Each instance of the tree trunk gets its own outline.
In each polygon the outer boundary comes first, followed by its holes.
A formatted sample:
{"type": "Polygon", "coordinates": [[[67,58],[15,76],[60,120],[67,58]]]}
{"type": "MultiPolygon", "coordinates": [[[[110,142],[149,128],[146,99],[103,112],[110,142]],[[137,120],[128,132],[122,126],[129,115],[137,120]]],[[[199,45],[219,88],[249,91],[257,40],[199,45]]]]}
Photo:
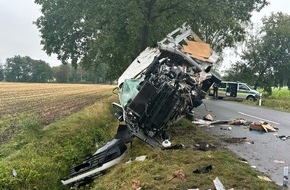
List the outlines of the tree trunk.
{"type": "Polygon", "coordinates": [[[145,22],[142,29],[142,34],[141,38],[140,51],[142,51],[148,46],[149,32],[149,27],[152,21],[152,13],[154,5],[156,1],[157,0],[147,0],[145,4],[147,9],[146,11],[146,15],[144,15],[145,21],[145,22]]]}

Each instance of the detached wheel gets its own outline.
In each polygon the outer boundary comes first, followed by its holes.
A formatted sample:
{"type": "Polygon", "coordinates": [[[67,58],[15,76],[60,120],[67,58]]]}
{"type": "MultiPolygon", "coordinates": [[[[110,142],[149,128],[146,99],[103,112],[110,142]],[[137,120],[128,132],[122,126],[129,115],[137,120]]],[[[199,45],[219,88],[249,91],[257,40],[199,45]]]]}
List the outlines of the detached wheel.
{"type": "Polygon", "coordinates": [[[253,96],[249,96],[246,98],[248,101],[252,101],[252,102],[256,101],[256,98],[253,96]]]}

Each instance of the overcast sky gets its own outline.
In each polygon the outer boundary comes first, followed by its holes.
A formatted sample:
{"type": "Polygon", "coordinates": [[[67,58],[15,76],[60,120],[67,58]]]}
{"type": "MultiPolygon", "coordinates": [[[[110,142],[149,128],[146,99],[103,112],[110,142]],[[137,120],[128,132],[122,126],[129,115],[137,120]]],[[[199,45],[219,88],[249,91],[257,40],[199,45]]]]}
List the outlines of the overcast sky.
{"type": "MultiPolygon", "coordinates": [[[[38,5],[34,4],[34,0],[0,0],[0,63],[4,63],[7,58],[17,55],[25,56],[29,56],[33,59],[40,59],[48,62],[51,66],[55,66],[61,64],[56,58],[56,56],[49,57],[42,49],[42,47],[40,44],[40,35],[36,27],[33,23],[40,15],[40,8],[38,5]]],[[[272,12],[282,11],[282,12],[290,14],[290,0],[270,0],[271,4],[267,7],[263,9],[260,13],[254,14],[253,21],[258,22],[264,15],[268,15],[272,12]]]]}

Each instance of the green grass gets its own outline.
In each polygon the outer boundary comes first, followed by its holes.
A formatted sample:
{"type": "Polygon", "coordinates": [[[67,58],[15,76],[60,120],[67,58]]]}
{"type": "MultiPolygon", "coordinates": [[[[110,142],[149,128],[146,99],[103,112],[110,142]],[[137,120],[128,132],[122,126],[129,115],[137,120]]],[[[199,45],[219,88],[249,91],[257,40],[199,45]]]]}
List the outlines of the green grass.
{"type": "MultiPolygon", "coordinates": [[[[172,143],[183,143],[186,148],[179,150],[168,150],[164,151],[151,147],[145,143],[134,138],[133,144],[133,148],[128,151],[124,160],[118,165],[108,170],[105,175],[98,178],[91,184],[83,189],[103,190],[122,189],[132,189],[132,180],[139,180],[142,190],[171,189],[187,189],[196,187],[200,189],[215,188],[212,181],[217,175],[227,188],[233,188],[241,190],[275,190],[280,188],[273,183],[267,182],[257,179],[258,172],[252,170],[250,166],[241,162],[238,157],[224,149],[220,142],[193,125],[189,121],[184,119],[170,128],[171,139],[172,143]],[[194,145],[197,143],[213,143],[218,147],[214,150],[205,152],[197,150],[194,145]],[[213,170],[206,174],[193,174],[195,169],[209,165],[213,165],[213,170]],[[177,179],[167,180],[178,169],[182,169],[186,176],[186,180],[177,179]],[[141,155],[147,155],[147,159],[143,162],[134,162],[127,164],[124,162],[141,155]]],[[[40,120],[32,116],[20,116],[14,123],[18,130],[7,142],[0,145],[0,189],[7,190],[15,190],[19,189],[32,190],[37,190],[41,189],[48,190],[69,189],[69,186],[63,186],[60,181],[68,175],[71,167],[74,163],[79,163],[86,157],[90,155],[96,150],[96,146],[101,146],[108,141],[114,136],[116,130],[117,122],[113,117],[111,106],[112,98],[99,102],[79,112],[47,126],[42,126],[40,120]],[[17,176],[13,178],[12,173],[13,168],[17,171],[17,176]]],[[[1,120],[9,127],[9,120],[1,120]]]]}
{"type": "Polygon", "coordinates": [[[106,174],[97,179],[92,186],[92,190],[132,189],[132,181],[136,180],[140,181],[140,187],[145,190],[178,190],[194,188],[205,189],[209,188],[214,189],[213,181],[217,175],[227,188],[232,188],[242,190],[271,190],[280,189],[274,183],[266,182],[261,180],[256,176],[262,175],[252,169],[249,165],[241,162],[239,158],[226,150],[222,147],[219,141],[208,135],[199,129],[195,127],[187,120],[183,120],[179,123],[171,128],[171,134],[175,134],[172,143],[183,143],[186,147],[180,150],[166,150],[164,151],[153,148],[136,139],[133,143],[133,148],[128,152],[127,157],[124,162],[109,170],[106,174]],[[217,149],[205,152],[197,150],[194,145],[203,142],[216,144],[217,149]],[[205,174],[195,174],[192,172],[198,168],[206,166],[210,164],[213,166],[213,170],[205,174]],[[180,169],[186,174],[186,180],[176,179],[168,180],[173,173],[180,169]],[[133,162],[126,164],[125,162],[141,155],[147,155],[148,159],[143,162],[133,162]]]}
{"type": "MultiPolygon", "coordinates": [[[[100,101],[94,105],[80,112],[74,114],[48,126],[42,126],[40,119],[31,116],[21,117],[13,120],[18,130],[8,141],[0,145],[0,189],[6,190],[29,189],[47,189],[51,190],[64,189],[68,189],[68,187],[63,186],[60,181],[68,175],[71,167],[74,163],[79,163],[87,156],[92,154],[96,149],[95,147],[96,143],[101,145],[109,141],[115,132],[116,120],[114,120],[109,106],[112,99],[104,101],[100,101]],[[11,175],[14,168],[17,173],[17,178],[11,175]]],[[[9,124],[8,119],[2,119],[3,123],[9,124]]],[[[6,128],[3,124],[1,127],[6,128]]]]}
{"type": "MultiPolygon", "coordinates": [[[[282,89],[277,88],[273,88],[272,91],[272,95],[263,94],[262,99],[262,106],[276,110],[287,112],[290,112],[290,90],[289,90],[286,88],[280,88],[282,89]]],[[[243,102],[249,105],[258,105],[259,102],[258,101],[254,102],[244,101],[243,102]]]]}

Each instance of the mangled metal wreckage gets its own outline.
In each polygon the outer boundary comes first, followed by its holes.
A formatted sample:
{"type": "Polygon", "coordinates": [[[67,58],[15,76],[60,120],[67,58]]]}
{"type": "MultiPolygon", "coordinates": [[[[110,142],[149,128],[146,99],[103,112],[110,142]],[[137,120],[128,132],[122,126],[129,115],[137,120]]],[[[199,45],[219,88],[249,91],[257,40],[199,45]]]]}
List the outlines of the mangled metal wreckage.
{"type": "Polygon", "coordinates": [[[72,168],[69,178],[61,181],[64,185],[82,182],[92,178],[99,174],[103,171],[121,161],[127,149],[126,144],[136,137],[154,147],[165,149],[169,143],[168,127],[173,123],[192,111],[192,109],[202,104],[202,100],[213,83],[221,81],[215,75],[210,72],[212,66],[216,61],[217,56],[210,50],[210,46],[199,39],[197,35],[191,30],[189,26],[184,25],[169,34],[162,41],[158,42],[157,47],[145,49],[131,64],[118,80],[119,96],[120,104],[112,103],[116,111],[116,115],[120,123],[117,133],[114,139],[99,149],[90,157],[86,159],[83,163],[72,168]],[[166,145],[161,142],[168,142],[166,145]]]}

